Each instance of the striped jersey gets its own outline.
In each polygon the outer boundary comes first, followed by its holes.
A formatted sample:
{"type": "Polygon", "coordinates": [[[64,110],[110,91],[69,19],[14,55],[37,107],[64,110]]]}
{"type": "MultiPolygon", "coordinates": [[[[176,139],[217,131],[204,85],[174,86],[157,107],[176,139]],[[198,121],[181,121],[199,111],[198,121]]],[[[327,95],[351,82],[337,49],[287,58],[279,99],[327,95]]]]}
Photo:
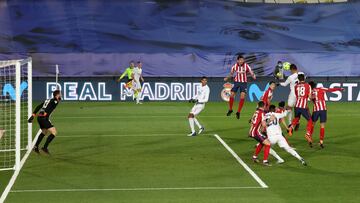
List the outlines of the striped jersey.
{"type": "Polygon", "coordinates": [[[311,94],[311,86],[307,83],[303,82],[299,82],[301,83],[296,84],[294,90],[295,90],[296,102],[295,107],[298,108],[307,108],[308,106],[308,99],[310,98],[311,94]]]}
{"type": "Polygon", "coordinates": [[[270,102],[272,98],[273,92],[273,90],[269,87],[265,92],[262,97],[261,99],[266,105],[270,105],[270,102]]]}
{"type": "Polygon", "coordinates": [[[343,89],[341,88],[326,88],[320,87],[318,88],[314,88],[312,91],[312,96],[311,96],[313,103],[314,101],[313,111],[320,111],[327,110],[326,105],[325,96],[326,92],[331,92],[340,91],[343,89]]]}
{"type": "Polygon", "coordinates": [[[255,113],[253,115],[251,121],[251,126],[250,131],[249,133],[251,137],[253,137],[258,134],[260,134],[260,130],[262,121],[264,116],[264,110],[262,109],[257,109],[255,113]]]}
{"type": "Polygon", "coordinates": [[[247,72],[248,74],[251,70],[251,67],[246,63],[242,63],[244,64],[240,66],[237,62],[236,64],[232,66],[231,71],[231,72],[237,74],[234,77],[234,81],[237,82],[247,82],[247,72]]]}

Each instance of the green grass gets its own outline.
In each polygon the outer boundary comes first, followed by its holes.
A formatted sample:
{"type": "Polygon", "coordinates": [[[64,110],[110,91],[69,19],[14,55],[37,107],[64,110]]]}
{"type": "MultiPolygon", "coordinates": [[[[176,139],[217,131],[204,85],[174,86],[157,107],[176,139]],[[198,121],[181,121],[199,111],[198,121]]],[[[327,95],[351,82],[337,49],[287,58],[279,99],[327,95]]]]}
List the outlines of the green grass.
{"type": "MultiPolygon", "coordinates": [[[[227,110],[226,103],[209,103],[199,117],[199,121],[206,127],[205,135],[194,137],[186,137],[189,130],[187,118],[191,105],[186,103],[146,103],[140,106],[130,103],[62,103],[54,114],[52,120],[60,133],[50,146],[52,156],[39,155],[32,153],[23,168],[6,202],[152,202],[156,203],[169,202],[192,202],[201,203],[222,202],[226,203],[237,202],[360,202],[359,188],[360,182],[359,129],[360,103],[329,103],[329,109],[325,141],[326,148],[321,150],[318,146],[310,149],[303,137],[305,124],[303,122],[300,128],[289,140],[310,165],[305,168],[294,158],[277,147],[273,147],[285,160],[285,164],[266,167],[252,163],[250,159],[256,142],[246,136],[249,128],[248,120],[255,109],[255,103],[246,103],[240,120],[224,116],[227,110]],[[269,187],[268,189],[256,188],[184,190],[120,191],[89,191],[47,192],[13,192],[17,190],[89,189],[155,188],[228,187],[259,187],[258,183],[253,179],[221,144],[213,137],[215,133],[220,135],[224,140],[257,174],[269,187]]],[[[11,176],[9,172],[0,172],[0,186],[3,190],[11,176]]],[[[315,141],[318,141],[318,125],[314,132],[315,141]]]]}

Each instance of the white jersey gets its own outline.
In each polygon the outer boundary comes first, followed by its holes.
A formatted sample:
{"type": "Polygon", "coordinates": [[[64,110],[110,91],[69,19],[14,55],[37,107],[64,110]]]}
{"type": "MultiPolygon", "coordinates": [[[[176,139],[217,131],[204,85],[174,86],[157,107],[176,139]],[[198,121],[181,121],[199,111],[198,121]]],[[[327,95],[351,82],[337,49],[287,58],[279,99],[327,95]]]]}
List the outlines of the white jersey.
{"type": "Polygon", "coordinates": [[[295,86],[298,82],[298,73],[293,73],[293,74],[289,76],[285,82],[280,83],[281,86],[285,86],[290,85],[290,89],[291,93],[295,93],[295,86]]]}
{"type": "Polygon", "coordinates": [[[194,99],[198,100],[198,103],[204,103],[208,102],[209,97],[210,93],[210,87],[209,89],[208,85],[204,85],[206,86],[201,86],[198,90],[196,94],[193,98],[194,99]]]}
{"type": "Polygon", "coordinates": [[[270,139],[270,137],[276,135],[282,135],[282,130],[280,124],[280,119],[285,117],[288,113],[288,111],[284,111],[283,113],[276,113],[272,112],[266,113],[263,119],[266,123],[267,127],[266,126],[267,135],[268,135],[270,139]]]}
{"type": "Polygon", "coordinates": [[[133,79],[137,82],[139,82],[140,76],[141,78],[142,71],[143,70],[137,67],[134,67],[133,70],[133,79]]]}

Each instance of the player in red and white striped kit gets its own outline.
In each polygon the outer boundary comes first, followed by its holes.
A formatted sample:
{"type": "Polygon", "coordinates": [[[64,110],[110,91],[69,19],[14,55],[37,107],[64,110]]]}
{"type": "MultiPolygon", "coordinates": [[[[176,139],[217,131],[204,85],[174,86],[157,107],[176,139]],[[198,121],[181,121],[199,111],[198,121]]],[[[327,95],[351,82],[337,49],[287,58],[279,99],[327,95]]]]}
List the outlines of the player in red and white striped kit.
{"type": "Polygon", "coordinates": [[[289,128],[289,134],[291,137],[293,129],[299,122],[301,114],[308,122],[307,123],[307,130],[305,136],[305,137],[308,142],[310,147],[312,147],[312,140],[311,133],[312,125],[312,121],[308,107],[308,100],[310,99],[311,95],[311,88],[309,84],[305,82],[305,75],[303,74],[299,74],[298,77],[299,83],[295,85],[294,91],[295,90],[296,101],[295,106],[295,117],[292,122],[291,126],[289,128]]]}
{"type": "Polygon", "coordinates": [[[231,93],[229,103],[229,110],[227,114],[227,117],[231,115],[233,111],[233,104],[235,96],[239,88],[240,90],[240,99],[236,116],[238,120],[240,117],[240,113],[242,109],[245,99],[247,91],[247,74],[250,73],[250,74],[255,81],[256,77],[251,68],[245,61],[244,57],[240,55],[237,58],[237,63],[232,66],[230,74],[226,77],[225,76],[224,81],[228,81],[234,74],[235,73],[234,81],[234,85],[232,89],[231,88],[231,93]]]}
{"type": "Polygon", "coordinates": [[[320,139],[319,144],[321,148],[324,148],[323,142],[325,134],[325,125],[327,118],[327,109],[326,105],[325,96],[326,92],[344,91],[343,90],[345,89],[341,88],[332,88],[316,87],[317,84],[312,81],[308,83],[310,85],[312,89],[312,93],[311,98],[314,104],[313,108],[312,119],[313,124],[312,127],[311,133],[312,135],[314,126],[319,118],[320,118],[320,139]]]}
{"type": "Polygon", "coordinates": [[[270,104],[271,106],[271,101],[273,97],[273,91],[274,91],[276,87],[276,83],[274,81],[270,81],[272,82],[269,82],[269,88],[266,90],[261,98],[261,101],[265,102],[264,103],[264,110],[267,112],[269,108],[270,104]]]}
{"type": "Polygon", "coordinates": [[[251,122],[251,127],[249,132],[249,136],[255,139],[259,143],[256,148],[253,157],[252,157],[254,162],[258,162],[258,158],[257,160],[258,155],[263,147],[265,145],[264,152],[263,165],[269,166],[268,158],[270,151],[270,142],[267,138],[262,132],[262,127],[263,127],[267,126],[265,122],[263,122],[264,112],[264,102],[260,101],[258,104],[258,107],[252,117],[251,122]]]}

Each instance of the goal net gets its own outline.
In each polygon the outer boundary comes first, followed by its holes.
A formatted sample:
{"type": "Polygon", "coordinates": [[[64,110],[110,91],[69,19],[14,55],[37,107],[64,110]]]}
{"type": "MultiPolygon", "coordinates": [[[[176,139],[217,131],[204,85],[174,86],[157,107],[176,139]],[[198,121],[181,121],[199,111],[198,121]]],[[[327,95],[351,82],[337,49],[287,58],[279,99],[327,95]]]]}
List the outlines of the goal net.
{"type": "Polygon", "coordinates": [[[24,156],[26,150],[31,150],[32,142],[32,124],[27,122],[27,119],[32,115],[32,61],[30,57],[29,59],[17,60],[0,61],[0,170],[16,170],[20,169],[20,165],[21,157],[24,156]]]}

